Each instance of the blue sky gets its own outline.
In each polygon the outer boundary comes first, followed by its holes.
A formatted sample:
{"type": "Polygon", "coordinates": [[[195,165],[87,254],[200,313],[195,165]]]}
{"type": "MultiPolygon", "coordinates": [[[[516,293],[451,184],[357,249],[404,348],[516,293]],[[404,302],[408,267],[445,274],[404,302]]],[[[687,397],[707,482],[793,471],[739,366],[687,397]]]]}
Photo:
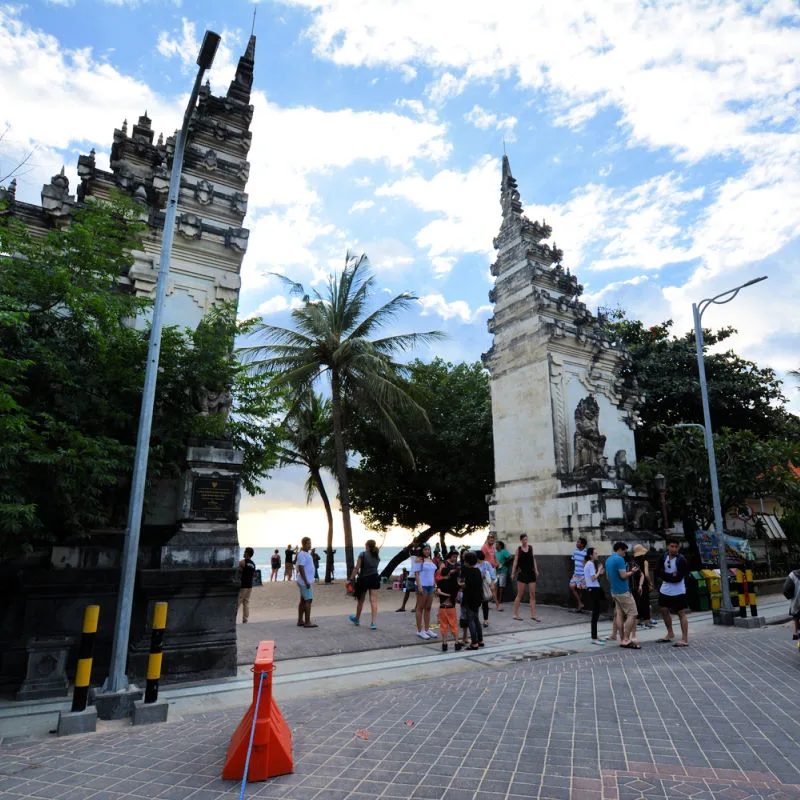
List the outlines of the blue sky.
{"type": "MultiPolygon", "coordinates": [[[[734,346],[744,355],[784,372],[799,366],[800,299],[800,10],[793,0],[742,3],[705,1],[547,3],[522,0],[402,0],[275,0],[258,4],[249,226],[253,234],[243,270],[242,313],[262,312],[272,323],[286,321],[288,300],[270,271],[278,270],[310,285],[343,260],[346,247],[367,252],[382,289],[411,290],[421,298],[419,309],[402,320],[403,330],[441,328],[450,338],[435,351],[451,359],[476,359],[491,344],[486,329],[493,237],[499,226],[500,161],[505,143],[529,218],[546,218],[569,266],[584,284],[589,307],[619,305],[651,324],[672,317],[681,331],[689,328],[691,303],[765,273],[770,279],[706,316],[709,326],[732,324],[740,330],[734,346]]],[[[19,180],[18,197],[37,201],[42,184],[65,163],[74,189],[76,156],[92,147],[106,160],[114,128],[148,110],[157,131],[175,129],[190,85],[198,43],[206,27],[224,34],[211,79],[214,90],[225,90],[251,28],[253,2],[55,0],[0,5],[0,131],[0,169],[33,147],[32,169],[19,180]]],[[[268,497],[246,506],[254,531],[268,508],[272,526],[293,526],[303,499],[292,474],[272,480],[268,497]]],[[[787,392],[799,409],[796,383],[788,379],[787,392]]]]}

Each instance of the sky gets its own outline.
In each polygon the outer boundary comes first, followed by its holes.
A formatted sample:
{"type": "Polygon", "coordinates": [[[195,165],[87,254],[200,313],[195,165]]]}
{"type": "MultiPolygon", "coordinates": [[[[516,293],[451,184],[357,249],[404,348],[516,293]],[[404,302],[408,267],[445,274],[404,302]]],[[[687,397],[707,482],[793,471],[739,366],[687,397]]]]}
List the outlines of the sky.
{"type": "MultiPolygon", "coordinates": [[[[344,262],[345,250],[366,251],[384,297],[407,290],[419,297],[417,308],[398,320],[397,331],[443,330],[449,338],[417,356],[475,361],[489,346],[492,239],[500,227],[500,162],[505,147],[529,219],[546,219],[567,265],[582,282],[588,308],[619,307],[650,325],[672,318],[679,333],[691,327],[691,304],[763,274],[770,279],[744,291],[730,305],[709,308],[703,324],[738,328],[733,345],[741,355],[785,373],[800,366],[800,110],[800,6],[793,0],[652,0],[544,2],[537,0],[274,0],[255,4],[246,0],[43,0],[0,5],[0,172],[32,149],[33,154],[18,182],[17,198],[38,203],[41,186],[64,165],[75,190],[77,156],[95,147],[100,167],[107,163],[114,128],[148,111],[156,131],[174,132],[186,102],[202,31],[213,28],[224,37],[210,76],[213,91],[224,94],[254,23],[257,38],[248,218],[251,237],[242,272],[241,315],[257,313],[275,325],[289,322],[290,299],[271,273],[277,270],[311,287],[344,262]]],[[[255,546],[282,545],[307,533],[321,539],[326,526],[320,504],[305,508],[300,472],[276,472],[261,497],[243,500],[240,531],[255,546]]],[[[785,387],[794,411],[800,411],[798,383],[789,376],[785,387]]],[[[408,536],[393,531],[385,544],[402,544],[408,536]]]]}

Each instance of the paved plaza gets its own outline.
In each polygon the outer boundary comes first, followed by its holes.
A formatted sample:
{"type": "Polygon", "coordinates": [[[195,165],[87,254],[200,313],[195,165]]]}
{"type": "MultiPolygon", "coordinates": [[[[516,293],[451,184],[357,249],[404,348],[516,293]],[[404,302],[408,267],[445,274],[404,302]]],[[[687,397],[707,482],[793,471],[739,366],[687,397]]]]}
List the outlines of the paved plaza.
{"type": "MultiPolygon", "coordinates": [[[[245,797],[320,800],[398,798],[509,800],[532,798],[603,800],[674,798],[746,800],[750,798],[800,798],[800,656],[786,628],[724,630],[696,628],[691,648],[679,649],[649,640],[638,653],[608,646],[595,652],[540,660],[480,652],[473,670],[410,683],[365,688],[322,697],[281,700],[281,708],[293,732],[295,774],[247,785],[245,797]],[[356,731],[368,731],[368,738],[358,738],[356,731]]],[[[241,717],[242,709],[172,717],[169,724],[135,729],[129,728],[57,740],[16,740],[0,745],[0,799],[55,798],[62,800],[210,800],[239,796],[239,783],[221,781],[220,775],[229,737],[241,717]]]]}

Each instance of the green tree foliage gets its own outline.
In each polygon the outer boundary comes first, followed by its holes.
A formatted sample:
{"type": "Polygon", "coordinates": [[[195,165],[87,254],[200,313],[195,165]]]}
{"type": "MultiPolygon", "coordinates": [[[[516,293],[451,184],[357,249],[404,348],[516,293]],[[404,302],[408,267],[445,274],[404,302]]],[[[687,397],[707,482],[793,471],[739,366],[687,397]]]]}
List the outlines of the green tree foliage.
{"type": "Polygon", "coordinates": [[[332,582],[334,569],[333,552],[333,518],[331,505],[322,477],[323,469],[335,472],[335,463],[331,402],[312,391],[308,391],[295,403],[283,425],[283,436],[279,451],[280,460],[279,466],[303,466],[308,472],[305,488],[307,503],[311,502],[315,494],[319,494],[325,509],[327,520],[327,541],[325,583],[332,582]]]}
{"type": "MultiPolygon", "coordinates": [[[[124,524],[147,350],[147,333],[132,328],[132,321],[146,313],[150,301],[121,289],[120,281],[132,264],[131,252],[143,227],[137,220],[140,210],[132,202],[118,199],[112,205],[92,203],[76,211],[69,225],[34,235],[10,215],[0,216],[0,550],[9,554],[31,543],[63,540],[103,526],[124,524]]],[[[200,385],[235,387],[244,413],[231,423],[231,435],[237,444],[249,443],[254,447],[246,455],[245,488],[251,492],[275,458],[276,435],[265,421],[278,400],[265,400],[262,383],[242,374],[233,356],[232,345],[237,325],[231,308],[214,313],[193,333],[164,329],[149,465],[150,478],[179,471],[188,437],[221,432],[221,422],[197,416],[192,402],[200,385]]]]}
{"type": "MultiPolygon", "coordinates": [[[[800,483],[790,468],[790,463],[800,463],[800,444],[782,439],[766,439],[751,431],[722,429],[714,437],[721,505],[724,510],[740,507],[750,498],[761,496],[774,497],[784,507],[797,507],[800,503],[800,483]]],[[[695,429],[660,431],[666,438],[656,457],[639,462],[634,480],[644,489],[651,488],[654,476],[659,472],[666,476],[668,506],[673,520],[680,519],[688,533],[697,530],[707,530],[714,518],[711,496],[708,461],[702,431],[695,429]]]]}
{"type": "MultiPolygon", "coordinates": [[[[421,428],[413,415],[400,413],[394,419],[415,457],[413,466],[386,450],[385,443],[367,416],[360,417],[353,429],[353,446],[362,458],[359,467],[350,470],[351,504],[371,528],[382,530],[397,525],[411,530],[426,529],[416,537],[420,542],[436,534],[447,534],[459,537],[489,525],[486,495],[491,493],[494,483],[494,472],[491,401],[488,376],[479,363],[454,365],[437,358],[430,363],[412,362],[406,390],[427,413],[432,429],[421,428]]],[[[407,549],[383,570],[389,575],[395,565],[407,557],[407,549]]]]}
{"type": "Polygon", "coordinates": [[[342,514],[348,575],[354,568],[347,471],[348,433],[345,406],[363,413],[372,412],[374,423],[390,443],[402,449],[410,459],[411,453],[394,421],[394,415],[400,411],[413,412],[417,407],[400,385],[398,378],[404,368],[394,360],[401,353],[442,337],[439,332],[416,333],[385,336],[377,335],[402,311],[408,309],[418,298],[408,293],[401,293],[377,308],[372,308],[370,301],[376,290],[374,278],[369,272],[366,255],[354,259],[348,252],[343,270],[331,276],[323,292],[306,293],[302,285],[288,281],[294,293],[302,297],[302,305],[291,313],[294,328],[284,328],[262,323],[256,331],[260,343],[243,349],[256,373],[276,374],[275,385],[290,386],[298,397],[324,379],[330,388],[337,479],[342,514]]]}
{"type": "MultiPolygon", "coordinates": [[[[671,333],[672,320],[648,328],[639,321],[626,319],[623,312],[616,311],[607,327],[607,333],[627,347],[633,359],[622,376],[629,386],[636,385],[645,398],[640,412],[642,424],[636,432],[637,457],[641,460],[656,455],[665,441],[665,427],[679,423],[703,423],[694,333],[676,336],[671,333]]],[[[717,351],[715,346],[726,341],[736,330],[729,327],[716,331],[704,330],[705,364],[713,429],[729,428],[734,431],[751,431],[759,436],[796,439],[800,436],[800,420],[783,408],[782,384],[772,369],[762,367],[737,355],[733,350],[717,351]]]]}

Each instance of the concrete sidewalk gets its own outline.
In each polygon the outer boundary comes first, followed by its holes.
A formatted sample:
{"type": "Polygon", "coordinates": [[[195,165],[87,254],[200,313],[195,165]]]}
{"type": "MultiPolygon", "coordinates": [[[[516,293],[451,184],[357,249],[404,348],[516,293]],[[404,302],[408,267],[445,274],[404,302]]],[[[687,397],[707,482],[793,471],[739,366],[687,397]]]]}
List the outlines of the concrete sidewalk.
{"type": "MultiPolygon", "coordinates": [[[[691,648],[679,649],[654,642],[655,634],[642,635],[642,651],[587,645],[587,632],[571,627],[534,634],[525,642],[497,635],[477,656],[437,653],[434,643],[407,651],[353,654],[279,664],[275,693],[294,735],[295,774],[248,786],[245,796],[337,800],[341,798],[421,798],[515,800],[532,797],[625,800],[629,798],[800,798],[800,738],[796,729],[800,676],[800,655],[787,628],[746,631],[715,628],[698,616],[691,627],[691,648]],[[555,650],[587,649],[572,656],[536,660],[533,656],[555,650]],[[360,728],[369,731],[368,740],[354,736],[360,728]],[[414,684],[394,682],[396,673],[414,684]],[[314,686],[325,688],[321,697],[313,693],[314,686]]],[[[63,798],[67,800],[128,800],[152,798],[204,800],[238,796],[239,787],[219,778],[227,744],[244,708],[191,713],[211,697],[198,695],[184,706],[176,694],[190,689],[171,689],[170,723],[141,729],[120,726],[101,733],[59,740],[22,740],[0,745],[0,798],[63,798]]],[[[237,690],[249,699],[251,678],[237,690]]]]}

